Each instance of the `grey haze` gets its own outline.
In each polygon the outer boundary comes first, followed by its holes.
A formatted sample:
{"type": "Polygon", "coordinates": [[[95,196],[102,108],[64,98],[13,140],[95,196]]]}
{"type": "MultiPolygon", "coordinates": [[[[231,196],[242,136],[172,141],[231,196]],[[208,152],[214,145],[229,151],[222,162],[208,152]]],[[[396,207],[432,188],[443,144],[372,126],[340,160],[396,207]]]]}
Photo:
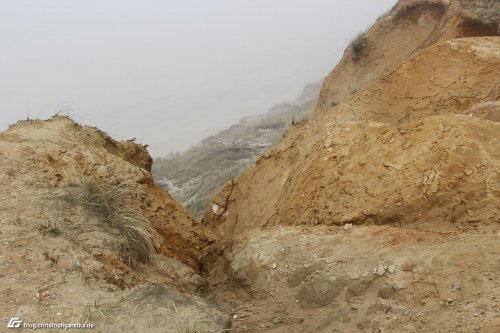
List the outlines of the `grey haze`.
{"type": "Polygon", "coordinates": [[[139,142],[150,144],[152,155],[158,156],[185,149],[214,132],[237,122],[241,117],[265,113],[272,105],[297,97],[305,84],[323,78],[340,58],[347,44],[356,34],[372,24],[378,16],[394,5],[395,0],[354,0],[348,1],[306,0],[225,0],[199,1],[59,0],[2,0],[0,14],[0,131],[20,119],[52,116],[56,110],[65,109],[76,120],[101,128],[119,139],[137,138],[139,142]]]}

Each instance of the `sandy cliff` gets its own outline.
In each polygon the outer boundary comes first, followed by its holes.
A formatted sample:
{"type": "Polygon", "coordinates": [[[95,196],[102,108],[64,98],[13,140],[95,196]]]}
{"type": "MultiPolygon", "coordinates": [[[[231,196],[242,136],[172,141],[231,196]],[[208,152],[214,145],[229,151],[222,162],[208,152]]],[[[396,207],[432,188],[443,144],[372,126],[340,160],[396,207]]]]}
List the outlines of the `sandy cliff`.
{"type": "Polygon", "coordinates": [[[493,273],[498,270],[500,206],[500,124],[500,75],[499,3],[492,1],[401,1],[347,48],[343,58],[325,80],[316,110],[307,123],[290,128],[281,142],[213,197],[202,221],[221,240],[206,250],[204,266],[211,281],[211,290],[223,301],[223,305],[241,315],[232,323],[237,331],[304,332],[494,332],[500,329],[499,303],[500,287],[493,273]],[[223,288],[232,289],[243,305],[233,302],[223,288]]]}
{"type": "Polygon", "coordinates": [[[0,312],[5,326],[13,316],[28,322],[93,322],[97,332],[370,332],[500,332],[500,223],[500,35],[500,3],[488,0],[402,0],[348,47],[343,58],[324,81],[316,110],[307,121],[291,125],[280,143],[261,157],[239,177],[229,182],[212,198],[201,222],[192,218],[178,203],[154,184],[151,175],[151,158],[144,147],[131,141],[117,142],[95,128],[82,126],[65,117],[18,122],[0,135],[0,312]]]}
{"type": "Polygon", "coordinates": [[[152,159],[144,147],[129,141],[117,142],[95,128],[80,125],[65,117],[55,117],[46,121],[34,120],[18,122],[0,135],[0,188],[1,198],[0,213],[0,289],[2,322],[8,322],[11,317],[19,317],[25,322],[93,322],[98,332],[129,331],[178,331],[192,327],[217,330],[226,326],[226,317],[202,300],[190,295],[204,283],[197,268],[200,251],[216,239],[202,227],[178,204],[153,184],[150,172],[152,159]],[[206,322],[207,315],[214,319],[206,322]]]}

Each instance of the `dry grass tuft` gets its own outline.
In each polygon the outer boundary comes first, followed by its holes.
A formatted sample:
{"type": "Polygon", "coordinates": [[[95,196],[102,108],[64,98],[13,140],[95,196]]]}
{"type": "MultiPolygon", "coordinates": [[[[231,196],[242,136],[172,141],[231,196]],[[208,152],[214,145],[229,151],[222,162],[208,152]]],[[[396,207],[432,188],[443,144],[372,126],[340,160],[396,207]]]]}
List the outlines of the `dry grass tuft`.
{"type": "Polygon", "coordinates": [[[361,59],[361,58],[365,53],[368,47],[368,42],[364,32],[363,33],[359,33],[356,37],[351,43],[350,45],[352,49],[352,59],[357,62],[361,59]]]}
{"type": "Polygon", "coordinates": [[[104,180],[94,177],[71,182],[70,185],[79,187],[81,191],[74,193],[78,193],[76,198],[68,198],[83,205],[96,214],[101,217],[112,227],[118,229],[122,237],[126,240],[126,245],[123,249],[123,255],[129,262],[137,259],[143,262],[148,262],[159,247],[160,237],[148,220],[139,212],[131,207],[131,198],[133,198],[136,191],[123,184],[117,185],[108,184],[104,180]]]}
{"type": "Polygon", "coordinates": [[[46,235],[59,236],[61,232],[61,231],[56,221],[48,218],[42,218],[44,219],[39,219],[32,222],[33,226],[40,232],[43,234],[41,235],[46,235]]]}

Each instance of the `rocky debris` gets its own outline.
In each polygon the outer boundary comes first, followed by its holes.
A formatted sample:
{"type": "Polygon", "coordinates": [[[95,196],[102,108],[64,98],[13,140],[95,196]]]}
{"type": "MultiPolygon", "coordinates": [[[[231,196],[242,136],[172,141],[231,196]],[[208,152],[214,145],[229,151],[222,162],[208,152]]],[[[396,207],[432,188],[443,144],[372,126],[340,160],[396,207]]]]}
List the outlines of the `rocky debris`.
{"type": "Polygon", "coordinates": [[[374,273],[379,274],[377,275],[382,276],[385,272],[386,270],[384,266],[380,265],[378,267],[374,269],[374,273]]]}
{"type": "MultiPolygon", "coordinates": [[[[237,278],[237,292],[240,298],[235,307],[256,307],[248,319],[260,323],[265,320],[273,328],[273,318],[280,318],[284,333],[294,321],[286,318],[305,318],[299,324],[307,331],[329,332],[334,328],[344,331],[353,331],[359,321],[363,327],[373,327],[377,321],[390,319],[392,329],[396,331],[410,324],[414,325],[416,318],[426,318],[425,323],[431,327],[457,327],[454,321],[443,322],[441,311],[435,309],[444,305],[454,311],[443,315],[450,319],[457,314],[474,316],[478,309],[470,305],[489,301],[496,287],[495,283],[486,278],[481,284],[476,284],[455,294],[442,286],[453,286],[457,279],[471,279],[471,273],[467,269],[470,257],[474,256],[477,266],[487,273],[496,262],[489,257],[481,256],[484,250],[474,245],[479,241],[496,256],[499,252],[495,233],[477,234],[463,240],[430,230],[414,230],[384,226],[359,226],[350,233],[339,233],[338,229],[319,226],[312,229],[301,227],[266,228],[254,230],[234,239],[230,276],[237,278]],[[377,268],[384,274],[378,275],[370,269],[375,261],[381,261],[377,268]],[[279,257],[279,267],[270,270],[275,259],[279,257]],[[399,270],[405,263],[411,263],[409,271],[399,270]],[[272,315],[286,310],[287,316],[272,315]],[[396,268],[394,273],[388,272],[392,265],[396,268]],[[281,250],[286,247],[286,256],[281,250]],[[259,307],[266,309],[260,313],[259,307]],[[287,234],[283,239],[280,234],[287,234]],[[449,305],[448,298],[453,300],[449,305]]],[[[417,327],[422,331],[424,323],[418,319],[417,327]]],[[[491,319],[495,315],[494,311],[484,313],[491,319]]],[[[236,327],[243,327],[239,320],[236,327]]],[[[496,228],[492,224],[488,230],[496,228]]]]}

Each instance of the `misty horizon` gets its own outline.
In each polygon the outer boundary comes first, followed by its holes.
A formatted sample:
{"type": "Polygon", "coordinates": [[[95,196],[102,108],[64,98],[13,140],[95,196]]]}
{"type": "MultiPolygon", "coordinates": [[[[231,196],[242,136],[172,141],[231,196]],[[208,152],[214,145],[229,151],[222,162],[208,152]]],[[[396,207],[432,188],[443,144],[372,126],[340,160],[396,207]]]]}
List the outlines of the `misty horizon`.
{"type": "Polygon", "coordinates": [[[69,115],[79,122],[98,127],[118,139],[137,138],[138,142],[149,144],[151,153],[155,158],[187,149],[211,134],[235,124],[243,117],[264,114],[273,106],[297,98],[305,85],[322,79],[333,69],[350,41],[360,32],[371,26],[376,19],[395,4],[396,0],[361,1],[267,1],[219,0],[208,3],[192,1],[71,1],[53,0],[50,4],[33,1],[13,1],[0,12],[0,33],[3,51],[0,55],[0,68],[3,74],[0,83],[0,130],[21,119],[50,117],[61,109],[69,110],[69,115]]]}

